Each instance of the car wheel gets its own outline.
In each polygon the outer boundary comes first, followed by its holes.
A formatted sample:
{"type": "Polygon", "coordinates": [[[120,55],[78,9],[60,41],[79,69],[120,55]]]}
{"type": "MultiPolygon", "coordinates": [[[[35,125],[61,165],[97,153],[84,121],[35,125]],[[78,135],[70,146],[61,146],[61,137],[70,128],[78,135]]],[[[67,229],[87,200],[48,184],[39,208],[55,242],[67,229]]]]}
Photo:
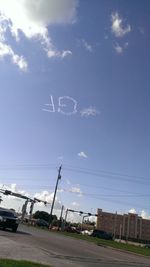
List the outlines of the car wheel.
{"type": "Polygon", "coordinates": [[[16,233],[14,232],[16,232],[18,227],[13,227],[12,230],[12,232],[16,233]]]}

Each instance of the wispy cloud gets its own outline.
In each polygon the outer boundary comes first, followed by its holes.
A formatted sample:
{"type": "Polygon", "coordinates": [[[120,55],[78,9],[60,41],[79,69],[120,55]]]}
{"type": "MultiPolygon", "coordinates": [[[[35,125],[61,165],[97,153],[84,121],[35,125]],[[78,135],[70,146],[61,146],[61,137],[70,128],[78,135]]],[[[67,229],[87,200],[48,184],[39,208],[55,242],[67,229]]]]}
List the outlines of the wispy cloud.
{"type": "Polygon", "coordinates": [[[130,31],[131,33],[131,28],[130,24],[127,24],[125,27],[123,24],[123,20],[119,14],[118,13],[117,11],[116,13],[112,13],[111,18],[112,25],[111,26],[112,33],[116,36],[114,37],[122,37],[129,33],[130,31]]]}
{"type": "Polygon", "coordinates": [[[18,54],[14,54],[16,53],[12,50],[11,46],[8,45],[2,42],[0,42],[0,57],[1,59],[7,56],[10,57],[10,58],[12,62],[13,63],[18,66],[20,70],[25,71],[27,71],[28,65],[26,59],[21,55],[20,57],[18,54]]]}
{"type": "Polygon", "coordinates": [[[79,186],[74,186],[70,188],[69,191],[69,192],[77,194],[78,196],[82,196],[82,192],[79,186]]]}
{"type": "Polygon", "coordinates": [[[53,47],[50,45],[48,45],[45,49],[45,50],[47,53],[48,58],[59,57],[57,58],[62,58],[62,59],[70,55],[71,57],[72,53],[70,50],[62,51],[62,52],[57,50],[53,47]]]}
{"type": "Polygon", "coordinates": [[[71,185],[71,183],[69,179],[66,179],[66,183],[67,185],[71,185]]]}
{"type": "Polygon", "coordinates": [[[63,156],[59,156],[57,159],[60,165],[61,163],[62,165],[64,158],[63,156]]]}
{"type": "Polygon", "coordinates": [[[93,51],[93,46],[86,41],[85,39],[80,39],[82,40],[79,40],[80,45],[84,47],[88,52],[92,53],[93,51]]]}
{"type": "Polygon", "coordinates": [[[144,35],[145,33],[145,29],[143,27],[139,27],[138,29],[141,34],[144,35]]]}
{"type": "Polygon", "coordinates": [[[101,113],[94,107],[90,106],[90,107],[82,109],[80,112],[81,116],[84,117],[95,116],[101,113]]]}
{"type": "Polygon", "coordinates": [[[114,47],[115,51],[119,54],[122,54],[123,52],[123,47],[118,44],[117,43],[114,47]]]}
{"type": "Polygon", "coordinates": [[[117,54],[122,54],[124,51],[128,46],[128,42],[124,43],[123,45],[121,45],[117,43],[114,45],[114,48],[117,54]]]}
{"type": "Polygon", "coordinates": [[[71,56],[72,55],[72,51],[68,50],[64,51],[63,51],[60,56],[63,58],[65,58],[65,57],[70,55],[71,56]]]}
{"type": "Polygon", "coordinates": [[[81,158],[88,158],[87,154],[84,152],[82,151],[78,153],[78,156],[81,158]]]}

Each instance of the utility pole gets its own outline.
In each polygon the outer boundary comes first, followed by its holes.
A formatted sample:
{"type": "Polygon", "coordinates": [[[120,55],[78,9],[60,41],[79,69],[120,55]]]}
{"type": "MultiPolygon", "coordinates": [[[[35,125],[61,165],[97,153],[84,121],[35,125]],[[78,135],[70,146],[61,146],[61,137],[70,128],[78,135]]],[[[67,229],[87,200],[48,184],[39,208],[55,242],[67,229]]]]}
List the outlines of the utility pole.
{"type": "Polygon", "coordinates": [[[58,183],[61,178],[60,172],[61,174],[62,165],[61,165],[58,170],[57,182],[56,183],[54,195],[51,208],[50,216],[52,216],[54,206],[56,194],[57,192],[58,183]]]}
{"type": "Polygon", "coordinates": [[[117,212],[116,210],[114,221],[114,232],[113,237],[115,241],[116,233],[116,228],[117,216],[117,212]]]}
{"type": "Polygon", "coordinates": [[[64,205],[62,205],[60,217],[58,229],[59,232],[59,229],[62,229],[62,216],[64,208],[64,205]]]}
{"type": "Polygon", "coordinates": [[[67,209],[66,212],[63,226],[63,231],[65,229],[67,218],[68,213],[69,209],[67,209]]]}
{"type": "Polygon", "coordinates": [[[30,216],[29,217],[31,221],[32,218],[32,214],[35,202],[34,199],[32,202],[31,200],[30,211],[29,212],[30,216]]]}
{"type": "Polygon", "coordinates": [[[21,220],[23,223],[24,218],[26,214],[27,204],[28,206],[29,199],[26,199],[26,200],[22,207],[22,213],[21,220]]]}
{"type": "Polygon", "coordinates": [[[0,195],[0,205],[2,201],[3,201],[1,197],[0,195]]]}
{"type": "Polygon", "coordinates": [[[120,224],[119,235],[119,239],[121,243],[122,233],[122,224],[120,224]]]}

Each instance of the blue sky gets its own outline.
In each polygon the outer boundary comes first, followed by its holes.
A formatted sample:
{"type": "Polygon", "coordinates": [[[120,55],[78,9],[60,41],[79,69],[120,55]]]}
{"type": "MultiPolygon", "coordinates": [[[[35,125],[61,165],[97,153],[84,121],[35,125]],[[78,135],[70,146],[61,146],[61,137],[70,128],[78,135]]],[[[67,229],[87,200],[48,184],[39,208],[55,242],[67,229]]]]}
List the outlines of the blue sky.
{"type": "MultiPolygon", "coordinates": [[[[98,207],[108,211],[127,212],[131,209],[148,218],[150,212],[147,202],[149,202],[150,168],[149,162],[150,154],[150,129],[149,116],[150,112],[149,69],[150,54],[149,49],[149,26],[150,4],[148,0],[135,1],[123,0],[118,1],[108,0],[83,1],[79,0],[35,1],[7,1],[0,0],[0,78],[1,82],[0,93],[0,119],[1,123],[0,154],[0,180],[1,186],[25,193],[31,196],[35,195],[51,202],[57,175],[57,169],[62,162],[62,177],[56,202],[56,209],[63,204],[67,207],[95,213],[98,207]]],[[[4,198],[3,205],[20,209],[23,202],[13,199],[4,198]]],[[[59,209],[54,211],[59,213],[59,209]]],[[[49,211],[50,207],[45,208],[49,211]]]]}

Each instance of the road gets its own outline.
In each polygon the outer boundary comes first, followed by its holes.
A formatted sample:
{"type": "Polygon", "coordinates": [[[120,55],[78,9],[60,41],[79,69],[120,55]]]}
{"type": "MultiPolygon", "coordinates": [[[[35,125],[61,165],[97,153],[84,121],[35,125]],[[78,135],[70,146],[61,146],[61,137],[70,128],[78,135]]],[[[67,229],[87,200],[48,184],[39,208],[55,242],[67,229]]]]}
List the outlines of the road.
{"type": "Polygon", "coordinates": [[[139,256],[132,254],[115,250],[110,248],[101,247],[86,241],[76,239],[62,235],[58,233],[50,232],[35,228],[21,225],[19,228],[17,233],[13,233],[9,231],[4,231],[0,230],[0,258],[24,259],[29,260],[35,261],[41,263],[50,264],[55,267],[69,267],[67,266],[76,267],[131,267],[150,267],[150,259],[145,257],[139,256]]]}

